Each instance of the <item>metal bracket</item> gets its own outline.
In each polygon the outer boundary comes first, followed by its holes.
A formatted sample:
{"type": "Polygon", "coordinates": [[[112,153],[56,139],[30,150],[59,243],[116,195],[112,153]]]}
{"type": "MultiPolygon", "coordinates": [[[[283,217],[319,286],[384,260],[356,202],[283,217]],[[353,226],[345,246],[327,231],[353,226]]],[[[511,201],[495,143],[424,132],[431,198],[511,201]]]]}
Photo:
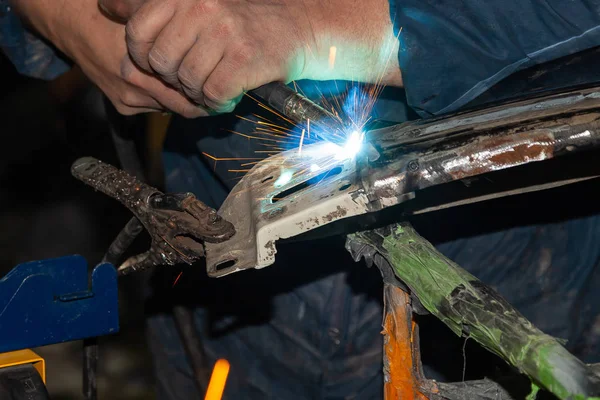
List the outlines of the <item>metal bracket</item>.
{"type": "Polygon", "coordinates": [[[205,244],[208,274],[213,277],[226,275],[243,269],[254,268],[262,268],[274,264],[276,251],[275,242],[283,238],[288,238],[340,219],[365,213],[369,200],[357,178],[355,161],[351,159],[336,161],[328,143],[320,143],[304,147],[301,153],[296,150],[285,152],[270,158],[268,162],[260,163],[239,182],[221,207],[219,214],[226,220],[235,222],[236,234],[226,242],[218,244],[210,243],[205,244]]]}

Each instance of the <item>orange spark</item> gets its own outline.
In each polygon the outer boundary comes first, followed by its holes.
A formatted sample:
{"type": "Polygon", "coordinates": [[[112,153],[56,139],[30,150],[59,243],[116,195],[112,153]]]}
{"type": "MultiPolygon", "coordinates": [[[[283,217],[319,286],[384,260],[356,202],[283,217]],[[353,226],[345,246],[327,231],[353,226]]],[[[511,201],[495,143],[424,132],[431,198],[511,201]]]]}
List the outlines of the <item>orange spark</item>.
{"type": "Polygon", "coordinates": [[[176,285],[180,278],[183,272],[182,270],[178,275],[174,282],[172,286],[173,288],[176,285]]]}
{"type": "Polygon", "coordinates": [[[230,130],[226,130],[229,132],[240,136],[245,137],[249,139],[254,139],[266,141],[271,141],[279,143],[285,143],[285,141],[281,140],[270,139],[266,138],[253,136],[245,134],[244,134],[240,132],[230,130]]]}
{"type": "Polygon", "coordinates": [[[274,152],[281,152],[286,150],[283,148],[272,146],[265,145],[265,147],[270,148],[270,150],[256,150],[255,153],[260,154],[270,154],[274,152]]]}
{"type": "Polygon", "coordinates": [[[332,69],[333,69],[335,65],[335,61],[336,57],[337,49],[335,46],[331,46],[329,50],[329,68],[332,69]]]}
{"type": "Polygon", "coordinates": [[[215,161],[232,161],[251,160],[261,160],[261,158],[239,158],[235,157],[227,158],[221,158],[213,156],[205,152],[202,152],[203,155],[215,161]]]}
{"type": "Polygon", "coordinates": [[[303,142],[304,141],[305,129],[303,129],[302,132],[299,145],[298,152],[299,156],[301,154],[303,142]]]}
{"type": "Polygon", "coordinates": [[[277,112],[271,108],[263,104],[259,103],[259,106],[271,112],[279,117],[284,120],[292,124],[293,124],[293,121],[292,121],[286,117],[281,114],[277,112]]]}
{"type": "Polygon", "coordinates": [[[284,139],[287,139],[295,137],[299,137],[300,136],[295,134],[293,135],[284,133],[282,134],[278,131],[272,128],[268,129],[269,128],[262,128],[260,127],[255,129],[258,132],[272,132],[268,134],[268,135],[284,139]]]}
{"type": "Polygon", "coordinates": [[[293,122],[284,116],[274,110],[261,102],[255,98],[250,95],[247,92],[244,94],[253,100],[261,107],[267,110],[276,115],[282,119],[288,122],[293,124],[293,122]]]}
{"type": "Polygon", "coordinates": [[[261,125],[265,125],[282,130],[291,131],[292,131],[292,129],[281,126],[270,122],[260,121],[254,121],[256,124],[261,125]]]}

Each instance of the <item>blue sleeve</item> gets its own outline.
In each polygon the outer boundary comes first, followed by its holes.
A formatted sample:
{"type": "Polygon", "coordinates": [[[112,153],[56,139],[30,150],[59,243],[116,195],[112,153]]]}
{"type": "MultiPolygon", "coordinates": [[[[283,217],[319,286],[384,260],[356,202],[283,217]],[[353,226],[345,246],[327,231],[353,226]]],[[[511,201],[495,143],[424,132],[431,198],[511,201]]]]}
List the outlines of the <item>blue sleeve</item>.
{"type": "Polygon", "coordinates": [[[422,117],[442,114],[455,111],[469,102],[503,79],[519,70],[549,61],[600,45],[600,0],[391,0],[391,9],[400,43],[399,60],[409,103],[422,117]]]}
{"type": "Polygon", "coordinates": [[[0,49],[14,65],[17,70],[20,74],[39,79],[50,80],[62,74],[70,69],[69,63],[63,59],[55,49],[42,40],[26,30],[17,16],[12,10],[7,0],[0,0],[0,49]]]}

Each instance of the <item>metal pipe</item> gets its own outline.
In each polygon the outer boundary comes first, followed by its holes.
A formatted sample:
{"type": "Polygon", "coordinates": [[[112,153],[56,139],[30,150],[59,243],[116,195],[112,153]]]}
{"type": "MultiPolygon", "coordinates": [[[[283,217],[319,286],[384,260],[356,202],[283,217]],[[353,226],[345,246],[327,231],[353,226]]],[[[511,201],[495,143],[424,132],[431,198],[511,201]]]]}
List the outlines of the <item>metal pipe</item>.
{"type": "Polygon", "coordinates": [[[306,125],[310,123],[312,133],[324,139],[335,143],[337,138],[341,141],[344,137],[343,130],[343,125],[341,119],[317,104],[281,82],[274,82],[262,86],[251,91],[263,99],[268,105],[284,115],[295,123],[306,125]]]}

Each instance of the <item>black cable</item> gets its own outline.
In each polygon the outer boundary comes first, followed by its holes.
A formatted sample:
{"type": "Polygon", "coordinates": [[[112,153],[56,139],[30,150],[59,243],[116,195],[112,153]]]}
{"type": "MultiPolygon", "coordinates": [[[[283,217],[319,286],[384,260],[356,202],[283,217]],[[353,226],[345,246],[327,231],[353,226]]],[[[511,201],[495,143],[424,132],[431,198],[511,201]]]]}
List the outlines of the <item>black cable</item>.
{"type": "MultiPolygon", "coordinates": [[[[105,98],[105,109],[111,135],[122,169],[143,180],[143,170],[138,156],[134,140],[123,135],[128,132],[135,122],[128,117],[120,116],[112,105],[105,98]]],[[[88,338],[83,341],[83,392],[85,400],[97,400],[97,370],[99,357],[98,352],[98,338],[88,338]]],[[[116,266],[119,260],[142,230],[143,226],[136,217],[132,217],[113,241],[102,259],[102,263],[110,263],[116,266]]]]}
{"type": "MultiPolygon", "coordinates": [[[[84,341],[84,350],[83,355],[84,359],[83,378],[83,387],[84,395],[87,400],[97,400],[97,374],[98,352],[98,338],[89,338],[84,341]]],[[[136,217],[132,217],[111,244],[108,250],[102,259],[102,263],[110,263],[116,266],[118,261],[143,229],[143,226],[136,217]]]]}
{"type": "Polygon", "coordinates": [[[208,387],[208,366],[206,363],[207,358],[203,348],[200,344],[199,338],[196,329],[193,312],[190,308],[182,305],[176,305],[173,309],[175,323],[178,331],[187,357],[191,365],[198,391],[201,393],[208,387]]]}
{"type": "Polygon", "coordinates": [[[136,217],[132,217],[113,241],[103,258],[102,263],[110,263],[116,266],[119,260],[130,246],[138,235],[141,233],[144,228],[140,221],[136,217]]]}
{"type": "Polygon", "coordinates": [[[98,339],[95,337],[83,340],[83,362],[84,366],[83,371],[83,393],[86,400],[97,400],[97,376],[98,350],[98,339]]]}
{"type": "MultiPolygon", "coordinates": [[[[180,336],[186,354],[192,367],[197,387],[200,393],[207,387],[208,383],[206,356],[201,346],[194,322],[193,311],[184,305],[176,305],[173,310],[175,324],[180,336]]],[[[122,169],[143,181],[144,177],[143,168],[137,150],[134,139],[125,136],[134,126],[135,122],[132,118],[120,116],[109,101],[105,98],[105,107],[112,137],[120,164],[122,169]]],[[[84,339],[84,351],[83,392],[86,400],[97,400],[97,379],[98,345],[97,338],[84,339]]],[[[116,265],[125,252],[143,229],[143,226],[137,218],[132,217],[111,244],[102,261],[116,265]]]]}
{"type": "Polygon", "coordinates": [[[109,122],[109,129],[120,165],[121,169],[141,180],[145,182],[144,171],[141,160],[138,154],[135,137],[136,131],[141,122],[143,122],[144,115],[134,116],[126,116],[120,115],[111,103],[105,98],[105,105],[106,115],[109,122]]]}

